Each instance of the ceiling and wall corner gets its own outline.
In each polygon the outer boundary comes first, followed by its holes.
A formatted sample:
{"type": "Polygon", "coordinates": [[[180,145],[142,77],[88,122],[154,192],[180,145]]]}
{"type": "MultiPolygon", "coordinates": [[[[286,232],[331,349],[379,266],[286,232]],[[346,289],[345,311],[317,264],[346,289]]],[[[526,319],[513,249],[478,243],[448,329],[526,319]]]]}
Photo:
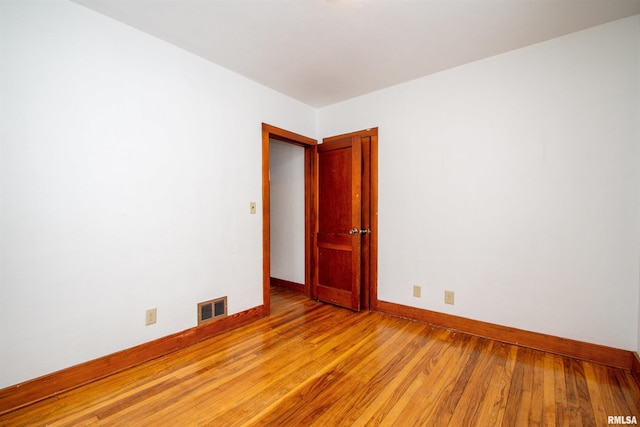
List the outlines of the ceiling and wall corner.
{"type": "Polygon", "coordinates": [[[615,20],[640,13],[640,0],[481,0],[459,1],[435,0],[376,1],[356,0],[329,1],[325,0],[264,0],[260,1],[234,0],[201,1],[197,0],[169,0],[159,1],[137,0],[72,0],[78,3],[189,51],[313,107],[322,107],[437,72],[615,20]]]}

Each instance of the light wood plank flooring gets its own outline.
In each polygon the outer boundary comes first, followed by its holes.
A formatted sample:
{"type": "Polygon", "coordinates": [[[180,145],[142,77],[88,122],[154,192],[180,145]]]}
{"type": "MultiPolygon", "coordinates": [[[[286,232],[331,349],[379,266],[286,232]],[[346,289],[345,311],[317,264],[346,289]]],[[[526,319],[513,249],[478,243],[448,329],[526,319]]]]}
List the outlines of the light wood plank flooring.
{"type": "Polygon", "coordinates": [[[636,416],[640,423],[640,391],[628,372],[467,335],[373,312],[356,313],[310,300],[276,287],[272,294],[272,315],[246,326],[137,367],[0,417],[0,425],[45,425],[68,426],[108,425],[123,426],[234,426],[249,425],[288,426],[361,426],[368,425],[419,426],[606,426],[609,416],[636,416]]]}

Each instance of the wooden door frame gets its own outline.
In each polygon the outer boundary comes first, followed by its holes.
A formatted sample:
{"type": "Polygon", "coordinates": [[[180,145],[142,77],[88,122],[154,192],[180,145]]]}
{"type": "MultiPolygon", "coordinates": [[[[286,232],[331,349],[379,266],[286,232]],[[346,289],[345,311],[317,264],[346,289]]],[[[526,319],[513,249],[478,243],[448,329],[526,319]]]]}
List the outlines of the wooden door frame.
{"type": "MultiPolygon", "coordinates": [[[[271,282],[270,271],[270,154],[269,140],[273,139],[304,147],[305,229],[305,274],[304,293],[307,297],[311,297],[311,284],[313,280],[317,280],[317,272],[313,268],[313,261],[316,256],[315,244],[317,227],[317,211],[318,207],[317,192],[318,167],[317,140],[294,133],[262,122],[262,188],[263,256],[263,305],[264,315],[268,315],[270,311],[270,286],[271,282]]],[[[367,149],[370,168],[370,178],[363,188],[363,194],[368,193],[370,201],[370,222],[369,227],[371,231],[368,255],[369,272],[363,279],[363,292],[368,295],[368,308],[365,303],[363,309],[375,311],[378,305],[377,291],[378,239],[378,127],[323,139],[326,140],[347,137],[353,135],[370,136],[370,143],[367,149]]]]}
{"type": "Polygon", "coordinates": [[[270,252],[270,140],[273,139],[303,147],[304,151],[305,235],[305,273],[304,294],[309,297],[312,277],[312,258],[314,251],[316,223],[316,212],[317,172],[316,162],[317,150],[317,141],[313,139],[270,125],[262,123],[262,193],[263,207],[262,211],[263,235],[263,303],[265,316],[270,313],[270,285],[271,281],[270,266],[271,257],[270,252]]]}

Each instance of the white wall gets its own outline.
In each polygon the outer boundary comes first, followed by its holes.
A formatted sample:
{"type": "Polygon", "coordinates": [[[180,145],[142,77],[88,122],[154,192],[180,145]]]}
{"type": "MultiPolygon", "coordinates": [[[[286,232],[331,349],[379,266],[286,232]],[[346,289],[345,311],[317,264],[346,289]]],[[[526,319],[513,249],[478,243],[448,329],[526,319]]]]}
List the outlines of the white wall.
{"type": "Polygon", "coordinates": [[[261,215],[249,215],[249,201],[261,201],[261,122],[265,122],[302,134],[315,135],[315,110],[190,54],[73,3],[24,1],[1,3],[1,181],[0,388],[196,326],[196,303],[227,294],[230,314],[262,305],[262,242],[261,215]],[[144,327],[144,310],[157,306],[158,324],[144,327]]]}
{"type": "MultiPolygon", "coordinates": [[[[640,355],[640,291],[639,292],[638,308],[637,339],[637,343],[636,352],[640,355]]],[[[638,138],[640,141],[640,107],[638,113],[638,138]]],[[[638,88],[638,96],[640,99],[640,71],[638,71],[638,81],[639,79],[638,88]]],[[[640,58],[640,43],[637,43],[638,53],[638,58],[640,58]]],[[[638,27],[640,27],[640,19],[637,23],[638,27]]],[[[638,171],[639,179],[640,181],[640,168],[638,171]]],[[[640,280],[638,284],[640,290],[640,288],[640,280]]],[[[640,250],[638,255],[640,258],[640,250]]],[[[638,238],[640,241],[640,234],[638,238]]]]}
{"type": "Polygon", "coordinates": [[[636,16],[504,54],[321,109],[317,128],[321,137],[379,125],[379,299],[549,334],[631,350],[638,349],[639,237],[639,63],[640,17],[636,16]],[[455,306],[443,304],[443,290],[455,290],[455,306]],[[414,283],[423,287],[421,300],[411,296],[414,283]]]}
{"type": "Polygon", "coordinates": [[[271,195],[270,216],[271,277],[302,284],[305,282],[305,251],[304,247],[305,225],[304,196],[304,148],[299,146],[275,140],[270,140],[270,191],[271,195]]]}

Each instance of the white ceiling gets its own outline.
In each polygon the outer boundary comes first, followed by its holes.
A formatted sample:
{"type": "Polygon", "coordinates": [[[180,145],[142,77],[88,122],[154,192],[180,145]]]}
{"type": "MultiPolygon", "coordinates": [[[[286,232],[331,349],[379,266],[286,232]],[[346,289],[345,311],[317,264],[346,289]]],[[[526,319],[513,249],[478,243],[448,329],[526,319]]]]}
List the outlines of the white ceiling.
{"type": "Polygon", "coordinates": [[[597,25],[640,13],[640,0],[251,0],[72,0],[96,11],[171,43],[313,107],[321,107],[426,75],[597,25]]]}

